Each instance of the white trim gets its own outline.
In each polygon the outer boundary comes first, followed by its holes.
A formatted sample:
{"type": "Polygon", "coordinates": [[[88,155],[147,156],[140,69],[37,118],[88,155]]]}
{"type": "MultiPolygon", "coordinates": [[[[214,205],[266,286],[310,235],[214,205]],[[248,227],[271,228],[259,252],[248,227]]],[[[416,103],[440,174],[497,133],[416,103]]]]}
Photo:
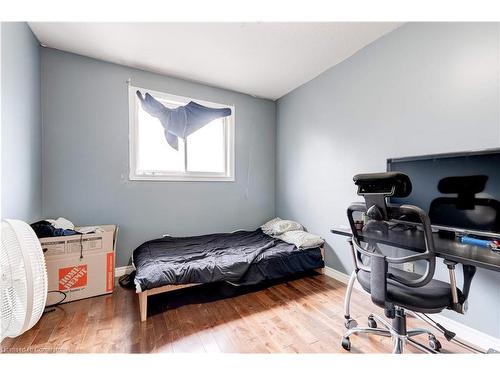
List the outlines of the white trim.
{"type": "MultiPolygon", "coordinates": [[[[328,276],[342,283],[347,285],[349,281],[350,277],[350,276],[344,273],[327,266],[325,266],[324,269],[324,273],[328,276]]],[[[354,289],[358,290],[364,293],[366,293],[357,280],[356,280],[354,284],[354,289]]]]}
{"type": "MultiPolygon", "coordinates": [[[[470,327],[440,314],[432,314],[432,318],[441,324],[447,329],[456,333],[457,337],[466,341],[485,350],[492,348],[500,351],[500,339],[470,327]]],[[[350,277],[346,274],[325,265],[324,272],[325,275],[345,284],[347,284],[350,277]]],[[[358,290],[363,290],[357,281],[353,287],[358,290]]]]}
{"type": "MultiPolygon", "coordinates": [[[[235,182],[235,106],[218,103],[175,95],[148,89],[132,85],[128,83],[129,109],[129,180],[134,181],[180,181],[235,182]],[[225,153],[225,172],[192,172],[188,171],[164,173],[159,171],[150,173],[144,172],[140,174],[137,170],[136,151],[138,112],[138,108],[139,104],[136,95],[137,90],[147,91],[158,98],[163,98],[181,106],[188,101],[195,101],[202,105],[215,108],[231,108],[231,115],[223,119],[225,143],[226,148],[225,153]]],[[[185,149],[185,154],[187,151],[187,143],[185,149]]],[[[188,162],[185,157],[185,164],[188,162]]]]}
{"type": "Polygon", "coordinates": [[[116,267],[115,270],[115,277],[120,277],[124,275],[128,274],[135,270],[135,268],[131,265],[127,265],[129,266],[116,267]]]}
{"type": "Polygon", "coordinates": [[[191,174],[187,173],[182,175],[156,174],[148,175],[133,175],[131,171],[129,178],[132,181],[202,181],[211,182],[215,181],[228,182],[234,182],[235,180],[234,176],[228,176],[224,174],[219,175],[213,174],[208,176],[204,176],[200,174],[191,174]]]}
{"type": "Polygon", "coordinates": [[[480,331],[458,322],[450,318],[440,314],[433,314],[431,318],[443,325],[447,329],[456,333],[459,338],[485,349],[486,350],[491,348],[500,351],[500,339],[480,331]]]}
{"type": "Polygon", "coordinates": [[[328,276],[345,284],[348,284],[350,278],[349,275],[343,273],[339,271],[325,265],[324,270],[324,274],[328,276]]]}

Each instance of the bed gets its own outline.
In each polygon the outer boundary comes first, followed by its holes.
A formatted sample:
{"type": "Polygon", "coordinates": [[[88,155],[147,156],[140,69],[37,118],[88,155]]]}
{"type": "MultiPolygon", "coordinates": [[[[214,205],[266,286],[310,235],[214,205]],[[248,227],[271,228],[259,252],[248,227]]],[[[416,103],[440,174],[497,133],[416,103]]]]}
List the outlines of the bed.
{"type": "Polygon", "coordinates": [[[299,249],[296,246],[267,235],[260,228],[254,231],[241,231],[189,237],[165,237],[146,242],[133,251],[133,262],[137,272],[134,280],[139,298],[139,306],[141,322],[147,319],[147,300],[149,296],[200,284],[224,281],[236,285],[246,285],[257,284],[263,281],[277,279],[312,270],[321,270],[324,266],[322,247],[299,249]]]}

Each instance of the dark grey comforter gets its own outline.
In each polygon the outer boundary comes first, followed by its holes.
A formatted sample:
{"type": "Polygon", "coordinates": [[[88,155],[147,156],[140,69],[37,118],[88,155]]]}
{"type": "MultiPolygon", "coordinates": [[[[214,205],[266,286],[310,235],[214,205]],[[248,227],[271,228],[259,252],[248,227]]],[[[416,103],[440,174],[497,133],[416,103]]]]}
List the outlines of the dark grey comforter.
{"type": "Polygon", "coordinates": [[[288,276],[297,273],[324,267],[324,263],[319,248],[299,250],[295,246],[273,238],[263,233],[261,229],[253,231],[245,231],[189,237],[167,237],[149,241],[139,246],[133,253],[133,259],[136,270],[135,283],[140,286],[142,291],[171,284],[206,283],[220,281],[226,281],[238,284],[255,284],[265,280],[288,276]]]}

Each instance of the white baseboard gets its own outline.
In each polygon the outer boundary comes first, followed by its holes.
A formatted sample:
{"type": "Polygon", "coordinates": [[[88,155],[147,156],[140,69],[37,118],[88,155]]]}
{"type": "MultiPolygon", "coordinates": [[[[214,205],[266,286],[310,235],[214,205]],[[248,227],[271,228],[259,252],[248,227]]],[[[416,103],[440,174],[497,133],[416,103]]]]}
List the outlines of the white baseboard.
{"type": "Polygon", "coordinates": [[[328,276],[345,284],[348,284],[350,278],[349,275],[343,273],[339,271],[325,265],[324,270],[324,274],[328,276]]]}
{"type": "Polygon", "coordinates": [[[131,265],[127,266],[117,267],[115,269],[115,277],[120,277],[126,274],[127,274],[131,273],[134,269],[135,268],[131,265]]]}
{"type": "MultiPolygon", "coordinates": [[[[432,314],[432,318],[441,324],[447,329],[456,333],[458,338],[462,339],[480,348],[487,350],[491,348],[500,351],[500,339],[487,334],[478,330],[472,328],[440,314],[432,314]]],[[[329,267],[325,266],[324,270],[324,274],[347,285],[349,279],[349,275],[329,267]]],[[[354,288],[362,290],[360,285],[356,282],[354,288]]]]}
{"type": "Polygon", "coordinates": [[[456,333],[458,338],[462,339],[483,349],[487,350],[491,348],[500,351],[500,339],[489,335],[485,333],[467,326],[441,314],[433,314],[432,318],[439,323],[449,330],[456,333]]]}
{"type": "MultiPolygon", "coordinates": [[[[324,270],[324,274],[330,277],[347,285],[349,281],[350,277],[351,276],[344,273],[327,266],[325,266],[324,270]]],[[[365,293],[366,293],[361,286],[357,280],[356,280],[354,284],[354,289],[359,290],[365,293]]]]}

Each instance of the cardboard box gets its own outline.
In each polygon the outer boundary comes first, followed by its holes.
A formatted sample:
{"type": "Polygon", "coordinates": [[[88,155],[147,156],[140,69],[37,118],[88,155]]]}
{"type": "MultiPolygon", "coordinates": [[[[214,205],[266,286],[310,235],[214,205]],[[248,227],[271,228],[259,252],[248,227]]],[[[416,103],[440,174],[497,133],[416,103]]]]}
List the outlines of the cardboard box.
{"type": "MultiPolygon", "coordinates": [[[[63,303],[90,297],[112,293],[114,288],[115,250],[118,227],[114,225],[99,225],[105,231],[101,232],[81,235],[39,238],[44,253],[48,276],[48,291],[63,291],[67,296],[63,303]]],[[[61,293],[49,293],[47,300],[47,306],[59,302],[62,297],[61,293]]]]}

